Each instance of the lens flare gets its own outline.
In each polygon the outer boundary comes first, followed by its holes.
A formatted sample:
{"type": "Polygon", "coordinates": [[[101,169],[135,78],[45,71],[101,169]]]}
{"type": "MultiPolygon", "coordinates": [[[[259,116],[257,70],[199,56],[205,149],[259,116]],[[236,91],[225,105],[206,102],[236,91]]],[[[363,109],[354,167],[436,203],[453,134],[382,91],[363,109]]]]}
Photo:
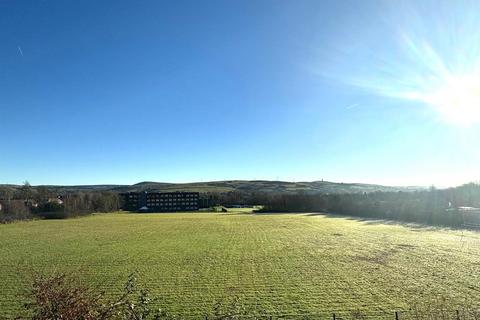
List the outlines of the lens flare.
{"type": "Polygon", "coordinates": [[[344,40],[350,45],[336,48],[334,61],[329,63],[334,69],[323,68],[329,70],[323,75],[361,88],[377,95],[412,102],[418,106],[423,105],[435,110],[440,119],[461,126],[470,126],[480,124],[480,22],[477,15],[480,10],[480,2],[467,0],[449,1],[411,1],[387,3],[385,7],[378,10],[378,17],[361,28],[368,28],[361,33],[371,35],[367,38],[352,34],[344,40]]]}

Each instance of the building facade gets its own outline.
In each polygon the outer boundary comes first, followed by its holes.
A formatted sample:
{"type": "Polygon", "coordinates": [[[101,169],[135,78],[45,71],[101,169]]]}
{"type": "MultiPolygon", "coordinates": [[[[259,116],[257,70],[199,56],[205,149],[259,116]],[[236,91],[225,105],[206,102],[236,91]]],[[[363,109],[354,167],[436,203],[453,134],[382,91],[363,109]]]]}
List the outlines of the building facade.
{"type": "Polygon", "coordinates": [[[194,211],[199,209],[199,192],[172,192],[168,193],[148,192],[131,192],[121,194],[123,201],[123,209],[131,211],[158,212],[194,211]]]}

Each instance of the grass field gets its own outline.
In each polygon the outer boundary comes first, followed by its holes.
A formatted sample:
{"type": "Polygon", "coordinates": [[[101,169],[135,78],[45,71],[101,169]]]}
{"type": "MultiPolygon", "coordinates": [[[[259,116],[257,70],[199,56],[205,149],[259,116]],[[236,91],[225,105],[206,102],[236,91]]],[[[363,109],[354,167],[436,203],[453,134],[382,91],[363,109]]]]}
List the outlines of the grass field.
{"type": "Polygon", "coordinates": [[[68,220],[32,221],[0,226],[0,309],[3,316],[12,316],[22,308],[18,296],[28,285],[32,274],[37,271],[48,272],[55,270],[75,271],[84,279],[118,291],[130,272],[137,271],[141,281],[156,296],[161,297],[163,306],[175,314],[198,316],[209,313],[215,303],[237,297],[246,305],[263,309],[273,315],[299,314],[353,310],[386,311],[405,308],[410,302],[444,296],[453,304],[463,304],[466,298],[480,305],[480,233],[465,231],[409,226],[321,215],[295,214],[249,214],[237,213],[134,214],[108,214],[68,220]]]}

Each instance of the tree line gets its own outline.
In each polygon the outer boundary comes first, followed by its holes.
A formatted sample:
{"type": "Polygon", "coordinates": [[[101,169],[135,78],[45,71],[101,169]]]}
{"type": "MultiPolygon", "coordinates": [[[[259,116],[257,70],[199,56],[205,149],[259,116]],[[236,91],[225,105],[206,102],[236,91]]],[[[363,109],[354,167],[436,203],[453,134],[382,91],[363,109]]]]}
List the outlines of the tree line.
{"type": "Polygon", "coordinates": [[[395,192],[380,192],[345,194],[319,194],[315,195],[301,194],[287,194],[266,196],[262,211],[279,212],[324,212],[369,218],[396,220],[434,225],[460,227],[465,225],[465,219],[478,220],[480,217],[469,216],[468,211],[464,211],[461,207],[480,207],[480,184],[470,183],[455,188],[443,189],[431,188],[427,190],[408,192],[403,191],[395,192]]]}
{"type": "Polygon", "coordinates": [[[121,207],[120,199],[117,193],[108,191],[94,192],[72,192],[59,195],[55,191],[44,186],[33,187],[26,181],[21,188],[14,188],[6,186],[0,187],[0,222],[5,222],[35,218],[51,218],[60,219],[89,214],[95,212],[110,212],[119,210],[121,207]]]}
{"type": "MultiPolygon", "coordinates": [[[[458,207],[480,207],[480,183],[470,183],[455,188],[441,189],[431,188],[419,191],[378,192],[362,193],[328,194],[294,193],[296,194],[278,193],[244,192],[210,193],[202,195],[212,204],[225,205],[241,204],[246,205],[263,205],[262,211],[275,212],[324,212],[370,218],[386,219],[446,226],[459,227],[465,224],[466,214],[458,207]]],[[[119,210],[122,206],[121,199],[117,193],[109,191],[85,191],[69,192],[60,196],[53,190],[43,186],[32,187],[27,181],[21,188],[14,188],[6,186],[0,187],[0,203],[2,207],[0,214],[0,222],[25,219],[34,217],[51,218],[65,218],[97,212],[110,212],[119,210]]]]}
{"type": "Polygon", "coordinates": [[[259,210],[265,212],[322,212],[368,218],[395,220],[433,225],[460,227],[466,225],[466,220],[472,220],[480,226],[480,214],[465,211],[460,207],[473,207],[480,208],[480,183],[470,183],[455,188],[439,189],[432,187],[424,190],[410,191],[383,191],[364,193],[325,194],[299,193],[264,193],[254,192],[248,193],[235,191],[221,194],[210,194],[213,203],[226,206],[235,204],[246,205],[263,205],[263,209],[259,210]]]}

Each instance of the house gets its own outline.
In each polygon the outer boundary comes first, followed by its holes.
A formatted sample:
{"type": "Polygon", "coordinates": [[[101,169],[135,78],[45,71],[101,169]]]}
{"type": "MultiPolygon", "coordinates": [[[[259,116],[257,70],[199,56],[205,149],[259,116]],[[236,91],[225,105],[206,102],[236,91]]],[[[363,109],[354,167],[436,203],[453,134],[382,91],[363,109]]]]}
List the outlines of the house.
{"type": "Polygon", "coordinates": [[[165,212],[188,211],[195,211],[199,209],[199,192],[170,192],[166,193],[154,192],[130,192],[120,194],[123,201],[123,209],[131,211],[154,212],[165,212]]]}
{"type": "Polygon", "coordinates": [[[462,214],[464,219],[464,225],[468,227],[479,228],[480,228],[480,208],[468,207],[460,207],[459,210],[462,214]]]}
{"type": "Polygon", "coordinates": [[[472,228],[480,228],[480,208],[470,207],[457,207],[455,208],[447,209],[447,211],[452,211],[457,212],[457,213],[462,215],[463,220],[463,224],[465,227],[472,228]]]}
{"type": "Polygon", "coordinates": [[[51,203],[55,203],[61,205],[63,204],[63,201],[62,196],[58,196],[55,198],[48,198],[47,202],[51,203]]]}

